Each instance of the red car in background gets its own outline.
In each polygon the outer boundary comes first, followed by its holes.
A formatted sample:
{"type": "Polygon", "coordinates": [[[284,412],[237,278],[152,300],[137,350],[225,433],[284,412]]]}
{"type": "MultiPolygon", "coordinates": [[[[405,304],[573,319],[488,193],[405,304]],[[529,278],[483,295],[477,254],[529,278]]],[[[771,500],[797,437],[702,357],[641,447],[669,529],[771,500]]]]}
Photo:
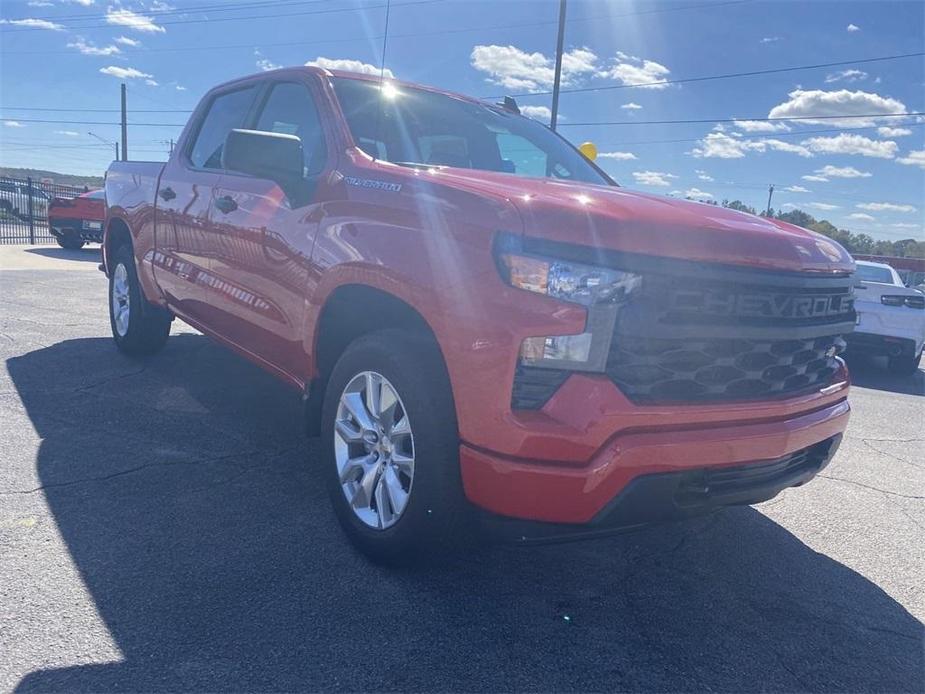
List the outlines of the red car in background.
{"type": "Polygon", "coordinates": [[[48,214],[50,233],[55,236],[60,247],[68,249],[79,249],[87,242],[103,243],[103,222],[105,218],[105,191],[101,189],[85,193],[72,199],[54,198],[49,205],[48,214]]]}

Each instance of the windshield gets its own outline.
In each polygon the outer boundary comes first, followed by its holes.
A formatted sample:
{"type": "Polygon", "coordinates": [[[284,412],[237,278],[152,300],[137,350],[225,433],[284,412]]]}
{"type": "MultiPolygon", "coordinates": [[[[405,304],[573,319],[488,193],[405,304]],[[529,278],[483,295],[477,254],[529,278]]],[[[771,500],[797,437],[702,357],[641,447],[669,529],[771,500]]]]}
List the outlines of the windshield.
{"type": "Polygon", "coordinates": [[[887,268],[868,265],[857,264],[857,276],[859,280],[889,284],[894,284],[894,280],[891,271],[887,268]]]}
{"type": "Polygon", "coordinates": [[[538,122],[491,106],[424,90],[386,85],[379,114],[379,83],[372,81],[334,77],[333,85],[355,143],[372,157],[398,164],[466,168],[611,186],[611,181],[569,144],[538,122]]]}

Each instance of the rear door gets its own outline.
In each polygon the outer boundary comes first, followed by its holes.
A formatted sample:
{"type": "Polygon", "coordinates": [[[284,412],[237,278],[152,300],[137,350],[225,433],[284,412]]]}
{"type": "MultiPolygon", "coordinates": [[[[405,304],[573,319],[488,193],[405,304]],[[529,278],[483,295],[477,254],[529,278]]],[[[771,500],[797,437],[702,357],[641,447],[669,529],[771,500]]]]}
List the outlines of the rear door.
{"type": "Polygon", "coordinates": [[[216,322],[215,307],[220,289],[210,278],[211,259],[215,252],[216,242],[210,223],[216,189],[221,179],[222,151],[226,136],[231,130],[242,126],[251,114],[258,89],[257,82],[235,86],[212,95],[203,108],[198,110],[190,137],[180,145],[181,149],[165,166],[158,185],[156,240],[155,277],[172,307],[179,313],[211,329],[216,322]]]}
{"type": "Polygon", "coordinates": [[[213,218],[218,244],[212,268],[218,282],[233,289],[220,297],[223,329],[238,345],[299,381],[307,377],[306,299],[316,286],[317,275],[311,263],[312,248],[319,221],[324,215],[324,203],[331,195],[329,152],[334,149],[319,115],[320,93],[316,78],[307,75],[304,79],[288,78],[267,82],[259,98],[259,104],[249,128],[298,136],[303,144],[303,178],[300,185],[285,191],[274,181],[226,171],[217,190],[213,218]]]}

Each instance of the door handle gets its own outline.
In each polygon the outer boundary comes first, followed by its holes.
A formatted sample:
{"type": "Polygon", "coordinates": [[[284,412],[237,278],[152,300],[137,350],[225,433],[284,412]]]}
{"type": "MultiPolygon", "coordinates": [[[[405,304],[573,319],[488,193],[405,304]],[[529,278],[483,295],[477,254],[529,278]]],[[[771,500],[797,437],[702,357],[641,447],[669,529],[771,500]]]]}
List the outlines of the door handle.
{"type": "Polygon", "coordinates": [[[169,201],[176,198],[176,193],[169,186],[158,191],[158,195],[165,201],[169,201]]]}
{"type": "Polygon", "coordinates": [[[235,210],[238,206],[235,200],[230,196],[226,195],[216,200],[215,205],[222,213],[227,214],[235,210]]]}

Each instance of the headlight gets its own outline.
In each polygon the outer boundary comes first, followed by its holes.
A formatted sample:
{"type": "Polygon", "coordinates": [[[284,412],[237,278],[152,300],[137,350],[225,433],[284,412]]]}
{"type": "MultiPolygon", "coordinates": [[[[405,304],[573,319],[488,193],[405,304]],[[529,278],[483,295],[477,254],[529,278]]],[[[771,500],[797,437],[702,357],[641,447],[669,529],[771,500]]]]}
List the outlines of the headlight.
{"type": "Polygon", "coordinates": [[[505,279],[511,286],[588,306],[601,303],[620,301],[639,284],[641,277],[636,274],[608,268],[585,265],[567,261],[502,252],[498,257],[505,279]]]}
{"type": "Polygon", "coordinates": [[[641,275],[616,269],[589,265],[566,260],[523,253],[517,249],[516,239],[505,235],[495,250],[498,266],[504,280],[513,287],[586,306],[588,315],[584,332],[574,335],[546,335],[525,338],[520,350],[520,363],[525,366],[559,369],[602,372],[605,367],[613,331],[619,307],[642,282],[641,275]]]}

